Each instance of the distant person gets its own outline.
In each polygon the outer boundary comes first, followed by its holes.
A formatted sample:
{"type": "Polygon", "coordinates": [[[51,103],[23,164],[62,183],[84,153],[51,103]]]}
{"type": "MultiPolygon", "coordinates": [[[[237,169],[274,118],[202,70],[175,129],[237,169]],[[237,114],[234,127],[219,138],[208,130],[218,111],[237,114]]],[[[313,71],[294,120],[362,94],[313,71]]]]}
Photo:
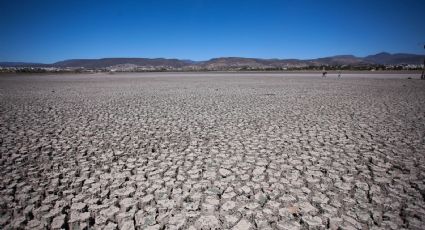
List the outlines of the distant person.
{"type": "Polygon", "coordinates": [[[338,76],[338,78],[341,78],[341,71],[339,71],[338,76]]]}
{"type": "Polygon", "coordinates": [[[327,74],[327,71],[323,71],[322,76],[322,78],[326,78],[327,74]]]}

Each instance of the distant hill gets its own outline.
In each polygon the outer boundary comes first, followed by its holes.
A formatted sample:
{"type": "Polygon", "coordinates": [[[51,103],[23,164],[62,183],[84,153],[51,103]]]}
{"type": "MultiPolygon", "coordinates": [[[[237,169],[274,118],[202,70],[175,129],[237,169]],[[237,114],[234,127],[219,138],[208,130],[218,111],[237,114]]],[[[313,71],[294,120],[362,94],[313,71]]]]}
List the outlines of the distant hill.
{"type": "Polygon", "coordinates": [[[400,53],[394,54],[383,52],[377,54],[364,57],[358,57],[351,55],[341,55],[307,60],[293,59],[262,59],[258,58],[228,57],[215,58],[205,61],[196,61],[175,59],[157,58],[113,58],[91,59],[74,59],[61,61],[51,64],[35,63],[13,62],[0,62],[0,67],[33,67],[82,68],[96,69],[105,68],[111,69],[115,67],[124,68],[147,67],[159,67],[189,69],[203,69],[218,70],[236,68],[251,68],[255,69],[270,68],[298,67],[317,66],[325,65],[336,66],[341,65],[356,66],[379,65],[388,65],[411,64],[418,65],[423,63],[425,55],[409,54],[400,53]]]}
{"type": "Polygon", "coordinates": [[[363,58],[358,57],[351,55],[340,55],[336,56],[328,57],[323,58],[313,59],[309,61],[315,65],[361,65],[376,64],[376,63],[366,60],[363,58]]]}
{"type": "Polygon", "coordinates": [[[193,62],[191,61],[175,59],[155,58],[156,59],[144,58],[105,58],[101,59],[74,59],[57,62],[52,64],[53,66],[58,67],[73,67],[96,68],[104,68],[119,65],[127,64],[131,64],[139,66],[167,66],[177,68],[192,64],[193,62]]]}
{"type": "Polygon", "coordinates": [[[409,64],[422,64],[425,57],[425,55],[407,54],[399,54],[379,53],[381,54],[372,55],[365,57],[358,57],[351,55],[341,55],[307,60],[293,59],[264,59],[252,58],[230,57],[216,58],[206,61],[197,64],[201,66],[210,69],[219,69],[229,67],[249,67],[256,68],[279,67],[295,67],[316,66],[329,65],[333,66],[340,65],[358,66],[373,65],[386,65],[409,64]]]}
{"type": "Polygon", "coordinates": [[[292,59],[264,59],[252,58],[230,57],[224,57],[222,58],[216,58],[205,61],[198,64],[200,66],[209,69],[224,69],[230,67],[238,67],[261,68],[272,68],[293,67],[295,66],[300,67],[307,66],[306,62],[302,60],[292,59]]]}
{"type": "Polygon", "coordinates": [[[367,61],[373,63],[385,65],[410,64],[423,64],[424,55],[408,54],[400,53],[392,54],[384,52],[373,55],[369,55],[363,59],[367,61]]]}
{"type": "Polygon", "coordinates": [[[47,67],[51,66],[50,64],[36,63],[18,62],[0,62],[0,67],[47,67]]]}

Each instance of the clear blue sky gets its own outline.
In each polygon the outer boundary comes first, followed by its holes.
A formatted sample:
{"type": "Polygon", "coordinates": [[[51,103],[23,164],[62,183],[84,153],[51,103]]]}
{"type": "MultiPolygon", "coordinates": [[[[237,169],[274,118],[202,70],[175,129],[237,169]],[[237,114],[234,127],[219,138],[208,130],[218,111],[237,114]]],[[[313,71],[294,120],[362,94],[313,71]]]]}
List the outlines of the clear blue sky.
{"type": "Polygon", "coordinates": [[[0,61],[21,61],[49,63],[65,59],[80,58],[124,57],[159,57],[204,60],[214,57],[233,56],[268,58],[312,58],[342,54],[351,54],[363,56],[383,51],[391,52],[424,53],[423,45],[425,41],[425,0],[283,0],[279,1],[253,0],[181,0],[169,1],[161,0],[141,1],[41,0],[0,0],[0,61]]]}

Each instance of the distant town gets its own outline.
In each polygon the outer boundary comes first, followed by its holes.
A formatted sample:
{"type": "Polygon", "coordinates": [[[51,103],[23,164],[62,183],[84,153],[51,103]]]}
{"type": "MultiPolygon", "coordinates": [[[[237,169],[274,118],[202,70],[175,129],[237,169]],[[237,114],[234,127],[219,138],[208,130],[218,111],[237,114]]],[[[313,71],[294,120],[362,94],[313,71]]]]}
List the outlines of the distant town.
{"type": "Polygon", "coordinates": [[[262,68],[258,67],[238,67],[216,68],[202,68],[198,67],[188,68],[187,67],[179,68],[168,66],[113,66],[106,68],[100,68],[68,67],[64,68],[56,67],[0,67],[0,72],[3,73],[92,73],[107,72],[111,73],[118,72],[170,72],[179,71],[183,72],[214,71],[295,71],[310,70],[314,71],[329,70],[355,70],[374,71],[397,70],[422,70],[424,65],[397,65],[375,66],[350,66],[318,66],[296,67],[284,67],[280,68],[266,67],[262,68]]]}

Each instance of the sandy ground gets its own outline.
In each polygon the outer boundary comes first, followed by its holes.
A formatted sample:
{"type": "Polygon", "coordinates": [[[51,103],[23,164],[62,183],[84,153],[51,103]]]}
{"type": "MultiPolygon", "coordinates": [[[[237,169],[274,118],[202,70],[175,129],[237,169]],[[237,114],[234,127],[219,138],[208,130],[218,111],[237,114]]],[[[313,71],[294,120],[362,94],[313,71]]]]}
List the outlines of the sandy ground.
{"type": "Polygon", "coordinates": [[[334,74],[323,80],[318,74],[286,74],[149,73],[145,74],[39,75],[0,75],[0,229],[59,229],[277,229],[422,229],[425,224],[425,81],[417,80],[418,75],[380,74],[347,74],[338,80],[334,74]]]}

